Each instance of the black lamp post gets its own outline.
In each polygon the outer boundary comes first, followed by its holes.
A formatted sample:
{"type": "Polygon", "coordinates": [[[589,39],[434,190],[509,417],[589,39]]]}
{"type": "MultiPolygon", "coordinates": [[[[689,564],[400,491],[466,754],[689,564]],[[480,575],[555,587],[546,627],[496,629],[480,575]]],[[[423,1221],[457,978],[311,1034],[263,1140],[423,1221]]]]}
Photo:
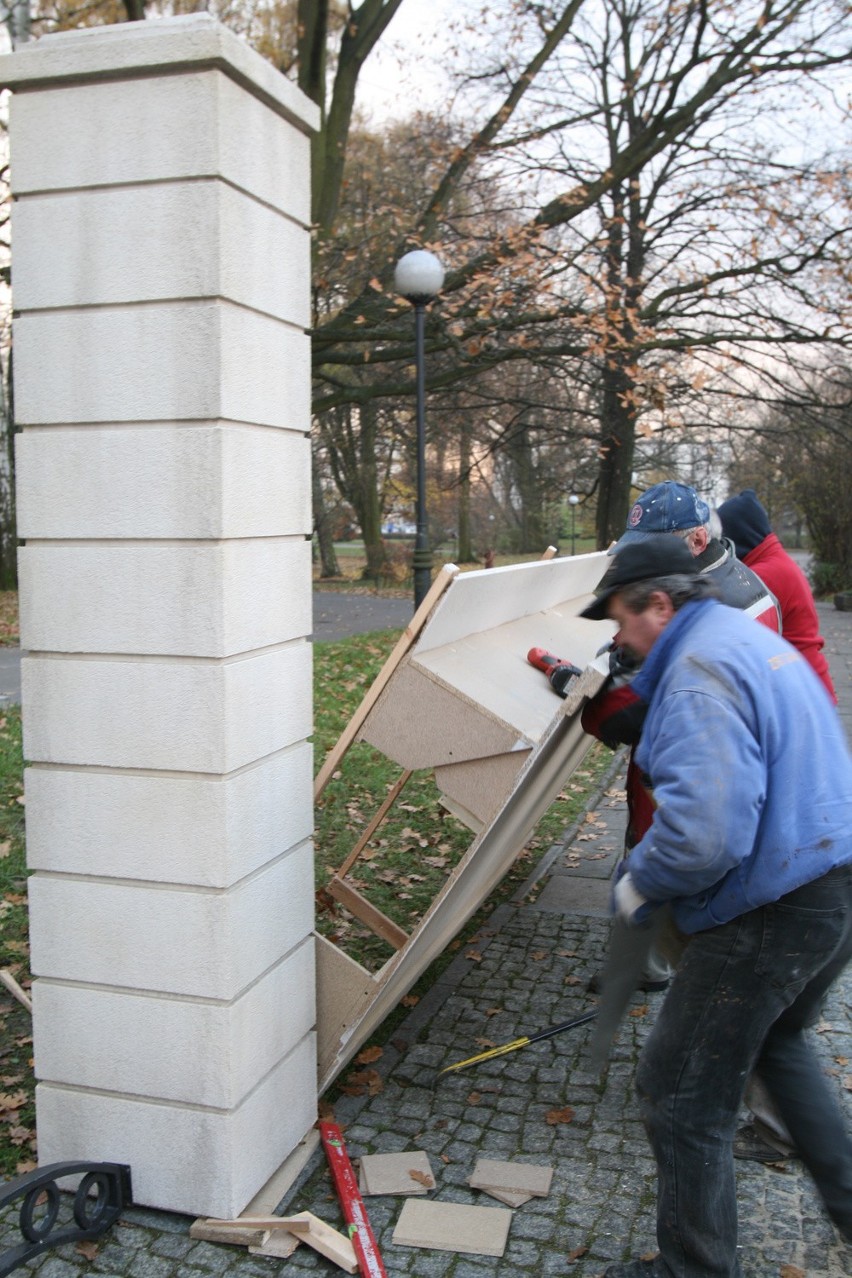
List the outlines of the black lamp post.
{"type": "Polygon", "coordinates": [[[415,250],[404,255],[397,264],[395,272],[396,291],[413,305],[415,314],[416,416],[416,534],[413,557],[415,610],[419,607],[430,587],[432,557],[428,542],[425,488],[425,356],[424,351],[425,309],[441,289],[444,277],[444,269],[437,257],[426,250],[415,250]]]}
{"type": "Polygon", "coordinates": [[[571,555],[574,556],[576,544],[575,525],[576,508],[580,500],[577,495],[571,494],[568,499],[571,509],[571,555]]]}

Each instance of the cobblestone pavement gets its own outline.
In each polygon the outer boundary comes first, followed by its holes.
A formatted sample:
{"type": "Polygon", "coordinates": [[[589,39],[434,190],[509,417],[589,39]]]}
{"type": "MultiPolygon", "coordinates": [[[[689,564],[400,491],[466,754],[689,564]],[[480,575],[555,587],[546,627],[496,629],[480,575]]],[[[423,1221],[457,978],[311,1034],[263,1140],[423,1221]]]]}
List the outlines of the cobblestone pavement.
{"type": "MultiPolygon", "coordinates": [[[[585,819],[550,851],[513,900],[497,909],[474,942],[462,948],[433,988],[410,1013],[374,1065],[382,1082],[373,1095],[345,1095],[334,1104],[351,1156],[423,1148],[429,1155],[437,1184],[430,1196],[442,1202],[500,1206],[466,1184],[478,1156],[508,1158],[554,1166],[550,1196],[532,1200],[514,1212],[505,1256],[496,1259],[392,1245],[391,1236],[402,1205],[399,1198],[368,1198],[367,1203],[389,1278],[467,1278],[599,1274],[612,1259],[654,1253],[654,1168],[632,1095],[636,1060],[663,996],[636,995],[603,1077],[589,1071],[585,1057],[591,1026],[584,1026],[438,1081],[437,1070],[480,1051],[483,1041],[498,1044],[568,1019],[594,1005],[585,988],[606,949],[608,880],[620,847],[624,821],[623,794],[617,769],[585,819]]],[[[285,1262],[252,1257],[244,1249],[191,1241],[186,1218],[132,1207],[101,1241],[91,1262],[69,1246],[43,1256],[19,1271],[47,1278],[204,1278],[208,1275],[251,1278],[341,1271],[304,1246],[285,1262]]],[[[841,1244],[800,1164],[791,1160],[782,1166],[737,1163],[742,1267],[746,1278],[845,1278],[852,1272],[852,1249],[841,1244]]],[[[852,971],[833,989],[814,1040],[838,1088],[852,1088],[852,971]]],[[[820,612],[847,730],[852,729],[852,616],[821,605],[820,612]]],[[[317,1153],[281,1205],[281,1211],[309,1210],[339,1228],[343,1222],[322,1155],[317,1153]]],[[[0,1221],[0,1250],[18,1241],[13,1218],[0,1221]]]]}

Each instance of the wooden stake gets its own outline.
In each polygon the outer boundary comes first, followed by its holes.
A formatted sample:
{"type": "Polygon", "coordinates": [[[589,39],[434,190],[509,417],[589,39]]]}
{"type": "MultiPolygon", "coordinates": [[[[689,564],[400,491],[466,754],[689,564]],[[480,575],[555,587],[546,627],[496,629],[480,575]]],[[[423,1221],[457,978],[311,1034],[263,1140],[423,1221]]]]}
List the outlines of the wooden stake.
{"type": "Polygon", "coordinates": [[[432,609],[460,571],[456,565],[446,564],[440,571],[413,618],[403,633],[376,679],[371,686],[351,720],[326,758],[316,777],[314,785],[314,800],[318,800],[333,773],[357,736],[375,702],[401,660],[420,634],[432,609]]]}
{"type": "Polygon", "coordinates": [[[31,1015],[33,1010],[32,1001],[8,969],[0,969],[0,984],[4,985],[7,989],[26,1009],[31,1015]]]}

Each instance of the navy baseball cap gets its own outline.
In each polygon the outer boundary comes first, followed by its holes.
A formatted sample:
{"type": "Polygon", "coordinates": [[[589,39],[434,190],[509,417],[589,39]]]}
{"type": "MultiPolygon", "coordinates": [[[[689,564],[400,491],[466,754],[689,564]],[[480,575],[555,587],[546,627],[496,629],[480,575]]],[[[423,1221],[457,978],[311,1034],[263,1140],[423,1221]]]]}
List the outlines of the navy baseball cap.
{"type": "Polygon", "coordinates": [[[595,599],[579,613],[580,617],[596,620],[605,619],[608,615],[608,606],[610,598],[625,586],[638,581],[674,575],[699,575],[699,566],[685,542],[677,538],[654,536],[626,546],[616,552],[597,588],[595,599]]]}
{"type": "Polygon", "coordinates": [[[647,540],[662,533],[669,533],[698,527],[707,523],[710,517],[709,505],[701,499],[692,487],[672,481],[664,481],[648,489],[637,499],[628,516],[625,532],[608,552],[611,556],[630,544],[647,540]]]}

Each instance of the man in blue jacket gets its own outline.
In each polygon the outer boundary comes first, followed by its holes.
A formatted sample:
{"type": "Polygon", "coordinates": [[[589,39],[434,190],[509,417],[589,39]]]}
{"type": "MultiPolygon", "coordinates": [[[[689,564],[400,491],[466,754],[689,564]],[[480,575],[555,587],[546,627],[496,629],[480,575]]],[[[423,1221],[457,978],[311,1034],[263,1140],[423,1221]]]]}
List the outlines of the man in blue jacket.
{"type": "Polygon", "coordinates": [[[584,617],[613,619],[619,628],[614,640],[645,663],[631,686],[648,708],[636,759],[652,788],[656,807],[651,827],[633,849],[613,890],[614,910],[637,927],[665,902],[688,944],[639,1063],[637,1081],[641,1112],[658,1165],[658,1257],[609,1266],[606,1278],[738,1278],[737,1221],[732,1141],[746,1080],[758,1069],[840,1234],[852,1244],[852,1143],[842,1109],[804,1033],[816,1021],[825,993],[852,956],[852,763],[841,722],[809,664],[784,639],[716,600],[682,540],[658,537],[618,551],[584,617]]]}

